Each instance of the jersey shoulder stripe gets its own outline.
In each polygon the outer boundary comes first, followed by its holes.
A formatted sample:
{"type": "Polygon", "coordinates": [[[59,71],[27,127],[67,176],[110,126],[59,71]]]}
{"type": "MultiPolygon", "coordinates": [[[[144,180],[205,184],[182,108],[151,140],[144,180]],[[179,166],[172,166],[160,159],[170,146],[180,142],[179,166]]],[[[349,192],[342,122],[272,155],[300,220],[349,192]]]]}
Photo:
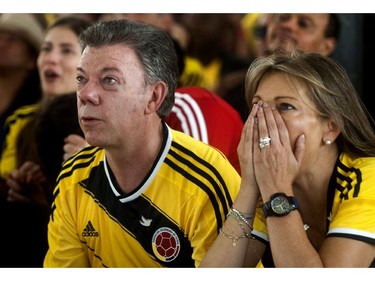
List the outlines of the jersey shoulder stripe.
{"type": "Polygon", "coordinates": [[[8,125],[14,123],[18,120],[20,119],[24,119],[28,118],[36,113],[38,109],[39,108],[37,104],[35,104],[31,105],[23,106],[14,111],[14,113],[7,118],[6,121],[6,125],[8,125]]]}
{"type": "MultiPolygon", "coordinates": [[[[191,150],[187,149],[187,148],[182,146],[175,142],[172,142],[172,146],[176,148],[185,154],[188,155],[198,162],[202,165],[208,168],[215,176],[218,181],[225,187],[226,187],[225,181],[224,180],[222,176],[214,166],[209,162],[198,156],[191,150]]],[[[231,197],[227,188],[224,189],[225,195],[228,200],[228,204],[231,206],[233,203],[231,197]]],[[[223,154],[219,153],[224,157],[223,154]]]]}
{"type": "Polygon", "coordinates": [[[220,205],[225,215],[232,204],[232,199],[225,182],[216,168],[206,161],[198,156],[190,150],[172,141],[172,147],[173,147],[182,153],[178,153],[171,150],[170,155],[175,159],[166,158],[164,162],[174,170],[203,190],[207,195],[214,209],[218,224],[217,226],[219,230],[223,224],[223,219],[221,216],[220,205]],[[200,178],[205,178],[215,190],[211,190],[209,186],[204,183],[200,178]],[[183,166],[189,167],[195,173],[189,173],[183,166]],[[207,168],[207,171],[202,168],[191,160],[192,159],[206,168],[207,168]],[[219,183],[224,188],[220,189],[219,183]],[[216,194],[219,200],[217,200],[215,194],[216,194]]]}
{"type": "Polygon", "coordinates": [[[337,177],[339,181],[339,185],[337,187],[341,192],[345,185],[349,190],[353,188],[354,188],[353,197],[358,197],[359,192],[360,190],[360,186],[362,182],[362,174],[360,169],[353,167],[347,167],[343,162],[339,161],[338,160],[337,167],[337,177]],[[355,182],[353,182],[353,178],[349,175],[353,173],[355,174],[355,182]]]}
{"type": "Polygon", "coordinates": [[[60,194],[60,183],[66,179],[71,179],[73,174],[82,170],[85,174],[82,174],[77,177],[77,182],[79,185],[81,181],[85,180],[85,176],[87,171],[90,170],[85,169],[94,163],[97,158],[96,155],[103,149],[96,147],[91,147],[91,146],[83,149],[65,162],[55,184],[56,187],[53,193],[53,199],[51,207],[51,216],[52,222],[54,219],[54,212],[56,208],[55,201],[56,197],[60,194]]]}
{"type": "Polygon", "coordinates": [[[98,152],[103,151],[103,149],[98,147],[88,147],[83,149],[73,157],[66,162],[63,166],[59,176],[58,177],[56,183],[57,184],[64,179],[71,176],[74,172],[78,170],[89,166],[94,162],[98,160],[96,156],[98,152]]]}

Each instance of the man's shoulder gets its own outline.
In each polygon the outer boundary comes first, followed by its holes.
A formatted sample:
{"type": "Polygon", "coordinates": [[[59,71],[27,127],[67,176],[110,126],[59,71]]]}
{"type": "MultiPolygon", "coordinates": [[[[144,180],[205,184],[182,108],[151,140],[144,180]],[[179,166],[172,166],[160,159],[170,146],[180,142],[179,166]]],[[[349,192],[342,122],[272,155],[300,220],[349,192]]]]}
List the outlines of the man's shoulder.
{"type": "Polygon", "coordinates": [[[205,162],[216,167],[226,167],[227,165],[232,166],[226,157],[221,151],[214,147],[199,140],[197,140],[190,136],[182,132],[175,130],[171,129],[172,133],[172,140],[171,149],[176,153],[183,157],[187,157],[193,161],[201,162],[205,162]]]}
{"type": "Polygon", "coordinates": [[[97,147],[89,146],[76,153],[63,164],[60,174],[57,180],[57,183],[64,181],[74,181],[79,182],[85,179],[89,176],[91,170],[96,166],[100,165],[104,160],[104,149],[97,147]]]}

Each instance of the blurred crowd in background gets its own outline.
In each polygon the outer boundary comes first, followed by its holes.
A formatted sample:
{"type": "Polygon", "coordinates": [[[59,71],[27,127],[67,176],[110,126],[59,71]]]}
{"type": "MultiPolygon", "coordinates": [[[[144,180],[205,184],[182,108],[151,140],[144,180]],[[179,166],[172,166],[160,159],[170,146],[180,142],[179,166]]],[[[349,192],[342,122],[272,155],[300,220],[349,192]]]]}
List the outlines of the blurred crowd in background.
{"type": "MultiPolygon", "coordinates": [[[[257,13],[239,14],[141,14],[77,14],[73,15],[81,17],[91,22],[108,19],[119,18],[128,18],[152,24],[168,31],[178,43],[184,56],[184,70],[181,76],[181,86],[197,85],[213,91],[220,96],[227,100],[239,110],[242,118],[246,119],[247,111],[239,97],[243,79],[243,72],[256,57],[264,55],[267,47],[265,41],[268,23],[273,21],[275,14],[261,14],[257,13]]],[[[331,55],[346,69],[360,95],[373,115],[375,110],[371,104],[371,98],[373,90],[371,79],[373,60],[373,43],[370,39],[370,32],[375,22],[375,16],[371,14],[336,14],[340,22],[337,44],[331,55]]],[[[67,14],[32,14],[40,26],[30,25],[29,29],[33,28],[44,29],[57,18],[67,14]]],[[[287,22],[285,29],[291,29],[296,28],[287,22]]],[[[0,100],[0,113],[3,114],[2,104],[0,100]]],[[[1,52],[2,56],[7,57],[6,52],[1,52]]],[[[2,43],[1,48],[6,48],[6,44],[2,43]]]]}

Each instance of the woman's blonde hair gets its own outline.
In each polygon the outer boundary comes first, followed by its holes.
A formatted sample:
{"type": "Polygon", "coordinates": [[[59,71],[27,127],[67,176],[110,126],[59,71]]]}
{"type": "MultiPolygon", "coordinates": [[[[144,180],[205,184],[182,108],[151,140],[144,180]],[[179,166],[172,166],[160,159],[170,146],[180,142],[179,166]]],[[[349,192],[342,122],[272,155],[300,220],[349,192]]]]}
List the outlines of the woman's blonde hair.
{"type": "Polygon", "coordinates": [[[348,152],[360,156],[375,156],[375,123],[353,86],[346,72],[340,65],[330,58],[316,53],[296,51],[291,54],[275,54],[271,56],[256,59],[250,66],[246,76],[245,85],[245,90],[247,102],[251,107],[252,100],[260,82],[266,73],[275,72],[285,73],[288,77],[293,78],[305,85],[310,99],[315,105],[318,115],[323,118],[333,120],[341,132],[339,136],[336,140],[340,151],[348,152]]]}

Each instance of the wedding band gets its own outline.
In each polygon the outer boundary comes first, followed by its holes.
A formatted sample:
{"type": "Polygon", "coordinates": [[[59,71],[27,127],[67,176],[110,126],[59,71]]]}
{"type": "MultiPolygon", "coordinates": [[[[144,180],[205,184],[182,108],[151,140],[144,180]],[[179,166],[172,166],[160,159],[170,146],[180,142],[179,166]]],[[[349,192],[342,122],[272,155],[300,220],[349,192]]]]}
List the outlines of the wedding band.
{"type": "Polygon", "coordinates": [[[261,149],[265,148],[265,147],[270,145],[271,139],[271,138],[267,136],[268,137],[264,137],[260,138],[259,143],[260,150],[261,149]]]}

